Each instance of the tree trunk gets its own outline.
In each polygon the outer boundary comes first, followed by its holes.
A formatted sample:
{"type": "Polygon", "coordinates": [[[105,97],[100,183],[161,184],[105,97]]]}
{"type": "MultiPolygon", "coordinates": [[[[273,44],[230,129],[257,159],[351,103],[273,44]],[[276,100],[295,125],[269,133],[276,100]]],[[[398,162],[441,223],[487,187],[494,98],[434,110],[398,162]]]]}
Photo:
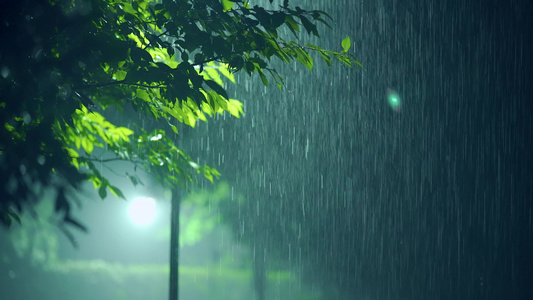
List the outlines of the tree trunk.
{"type": "Polygon", "coordinates": [[[171,230],[170,253],[170,273],[169,296],[169,300],[178,300],[179,296],[179,279],[178,275],[179,261],[179,224],[180,202],[178,192],[175,188],[172,192],[171,207],[171,230]]]}

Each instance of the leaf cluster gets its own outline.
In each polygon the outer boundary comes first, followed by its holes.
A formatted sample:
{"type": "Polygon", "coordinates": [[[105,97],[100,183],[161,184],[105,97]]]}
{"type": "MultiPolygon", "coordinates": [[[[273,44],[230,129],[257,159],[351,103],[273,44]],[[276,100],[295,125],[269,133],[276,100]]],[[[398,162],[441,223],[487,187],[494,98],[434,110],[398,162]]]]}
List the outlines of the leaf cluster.
{"type": "MultiPolygon", "coordinates": [[[[130,162],[154,176],[163,184],[175,186],[196,180],[198,173],[211,181],[220,174],[214,169],[195,162],[176,145],[179,123],[194,127],[198,122],[226,112],[238,118],[244,113],[242,103],[229,97],[225,84],[235,83],[234,73],[242,71],[250,75],[257,74],[266,86],[272,79],[281,89],[284,79],[272,66],[272,58],[288,63],[297,62],[312,70],[313,60],[310,53],[317,52],[330,67],[332,58],[352,67],[360,64],[349,54],[350,38],[343,39],[341,52],[325,50],[316,45],[299,43],[298,36],[301,31],[319,37],[317,24],[328,24],[329,16],[323,11],[291,8],[287,0],[276,11],[249,5],[246,1],[212,0],[76,0],[7,0],[0,3],[0,33],[3,38],[0,49],[0,181],[4,184],[0,196],[0,223],[8,227],[24,209],[38,202],[43,190],[52,185],[57,191],[55,210],[65,222],[84,230],[84,226],[72,218],[69,192],[89,179],[103,199],[110,192],[119,197],[124,197],[122,192],[105,178],[95,165],[120,160],[130,162]],[[132,110],[138,114],[138,119],[129,116],[125,125],[105,112],[118,110],[125,113],[132,110]],[[160,125],[150,131],[135,124],[146,117],[160,125]],[[294,34],[295,40],[284,40],[279,33],[284,26],[294,34]]],[[[134,185],[141,182],[136,175],[126,174],[134,185]]]]}

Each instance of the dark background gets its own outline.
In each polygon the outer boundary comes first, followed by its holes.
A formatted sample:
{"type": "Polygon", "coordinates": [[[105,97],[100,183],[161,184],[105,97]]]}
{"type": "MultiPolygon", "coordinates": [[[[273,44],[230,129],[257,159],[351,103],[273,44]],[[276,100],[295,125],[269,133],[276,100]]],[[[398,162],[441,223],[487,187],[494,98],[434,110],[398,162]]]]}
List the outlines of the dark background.
{"type": "Polygon", "coordinates": [[[349,34],[353,42],[350,50],[364,66],[364,70],[353,71],[339,66],[329,69],[316,56],[314,72],[310,73],[302,67],[280,66],[287,83],[283,93],[241,75],[234,96],[245,102],[245,118],[233,121],[225,117],[196,129],[199,142],[190,149],[219,169],[246,201],[228,209],[228,215],[234,218],[235,237],[256,247],[258,267],[278,268],[280,264],[290,267],[316,286],[324,289],[326,299],[533,299],[532,175],[531,140],[531,80],[532,50],[531,3],[526,1],[392,1],[323,1],[307,3],[329,12],[335,21],[332,32],[323,30],[322,46],[340,50],[340,40],[349,34]],[[386,103],[387,89],[395,90],[402,99],[401,110],[395,111],[386,103]]]}

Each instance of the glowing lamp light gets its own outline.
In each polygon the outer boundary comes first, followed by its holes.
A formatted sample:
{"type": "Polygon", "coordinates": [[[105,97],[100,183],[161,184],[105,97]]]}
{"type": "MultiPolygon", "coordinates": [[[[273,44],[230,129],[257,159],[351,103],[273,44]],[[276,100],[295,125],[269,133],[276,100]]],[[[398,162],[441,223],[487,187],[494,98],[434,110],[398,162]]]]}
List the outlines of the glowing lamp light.
{"type": "Polygon", "coordinates": [[[151,223],[155,219],[156,213],[156,203],[154,199],[146,197],[141,197],[133,200],[129,207],[128,213],[132,221],[137,225],[141,226],[145,226],[151,223]]]}
{"type": "Polygon", "coordinates": [[[387,100],[390,107],[395,111],[400,111],[401,107],[401,100],[397,92],[389,88],[387,90],[387,100]]]}

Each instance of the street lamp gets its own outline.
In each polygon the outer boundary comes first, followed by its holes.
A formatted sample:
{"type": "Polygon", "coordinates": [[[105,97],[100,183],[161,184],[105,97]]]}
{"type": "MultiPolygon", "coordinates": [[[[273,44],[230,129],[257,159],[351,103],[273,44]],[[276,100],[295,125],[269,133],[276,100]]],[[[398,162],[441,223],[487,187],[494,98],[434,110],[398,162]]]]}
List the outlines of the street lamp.
{"type": "Polygon", "coordinates": [[[155,219],[156,213],[156,203],[153,198],[145,197],[140,197],[134,199],[130,205],[128,211],[130,218],[136,225],[141,226],[146,226],[150,224],[155,219]]]}
{"type": "MultiPolygon", "coordinates": [[[[170,275],[169,296],[169,300],[178,300],[178,275],[179,253],[179,223],[180,203],[180,199],[178,195],[178,191],[176,189],[172,191],[171,206],[171,224],[170,259],[170,275]]],[[[134,223],[140,226],[146,226],[154,220],[156,215],[156,203],[153,198],[145,197],[140,197],[133,200],[129,207],[128,212],[131,219],[134,223]]]]}

